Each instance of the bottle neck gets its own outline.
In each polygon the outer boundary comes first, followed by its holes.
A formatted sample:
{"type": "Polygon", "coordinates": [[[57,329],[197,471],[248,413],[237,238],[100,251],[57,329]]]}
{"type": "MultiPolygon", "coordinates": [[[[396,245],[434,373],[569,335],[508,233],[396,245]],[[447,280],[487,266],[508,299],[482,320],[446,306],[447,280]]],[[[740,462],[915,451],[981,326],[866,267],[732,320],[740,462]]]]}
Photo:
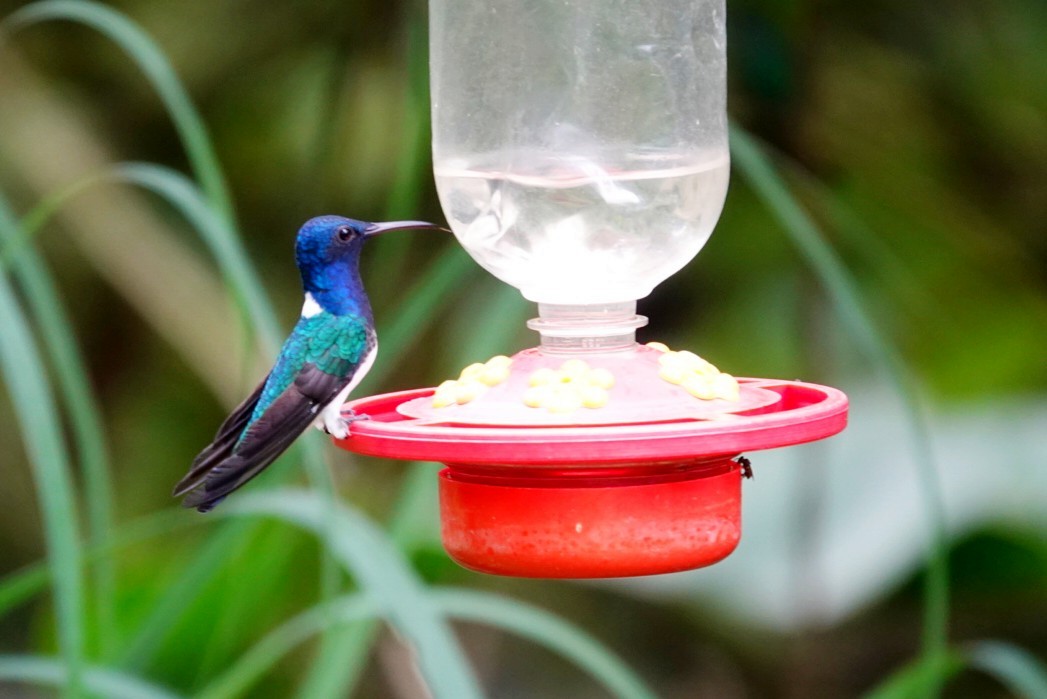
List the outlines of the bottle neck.
{"type": "Polygon", "coordinates": [[[539,317],[528,321],[527,326],[541,334],[540,350],[545,353],[578,354],[628,350],[635,346],[635,329],[647,325],[647,317],[636,315],[636,301],[617,303],[584,305],[538,304],[539,317]]]}

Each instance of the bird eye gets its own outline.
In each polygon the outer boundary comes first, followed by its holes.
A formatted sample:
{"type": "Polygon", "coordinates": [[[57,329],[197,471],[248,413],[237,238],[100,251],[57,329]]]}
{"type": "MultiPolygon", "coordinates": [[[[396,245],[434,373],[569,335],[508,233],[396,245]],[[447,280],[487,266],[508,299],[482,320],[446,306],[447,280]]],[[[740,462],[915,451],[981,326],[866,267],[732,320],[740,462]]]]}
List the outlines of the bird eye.
{"type": "Polygon", "coordinates": [[[348,241],[352,237],[353,231],[350,226],[341,226],[336,231],[338,238],[342,241],[348,241]]]}

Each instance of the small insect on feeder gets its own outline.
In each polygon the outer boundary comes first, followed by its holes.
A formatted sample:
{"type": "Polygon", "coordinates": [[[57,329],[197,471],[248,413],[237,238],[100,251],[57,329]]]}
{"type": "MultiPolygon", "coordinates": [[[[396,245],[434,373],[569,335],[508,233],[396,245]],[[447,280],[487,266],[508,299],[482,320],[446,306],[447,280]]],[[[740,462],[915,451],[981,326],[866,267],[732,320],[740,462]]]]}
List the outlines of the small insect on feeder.
{"type": "Polygon", "coordinates": [[[454,560],[471,569],[502,575],[569,578],[645,575],[697,568],[717,562],[733,551],[740,538],[740,490],[747,452],[817,440],[840,432],[846,424],[847,398],[836,389],[803,382],[733,377],[690,351],[675,351],[658,343],[637,345],[634,332],[647,321],[635,313],[636,301],[693,258],[706,242],[723,207],[729,172],[725,100],[725,20],[723,0],[575,0],[569,3],[528,0],[430,0],[433,158],[441,203],[456,237],[478,263],[538,304],[539,317],[527,324],[541,336],[540,346],[472,365],[438,387],[356,399],[348,407],[373,419],[353,423],[349,437],[336,444],[359,454],[441,462],[440,499],[443,544],[454,560]]]}

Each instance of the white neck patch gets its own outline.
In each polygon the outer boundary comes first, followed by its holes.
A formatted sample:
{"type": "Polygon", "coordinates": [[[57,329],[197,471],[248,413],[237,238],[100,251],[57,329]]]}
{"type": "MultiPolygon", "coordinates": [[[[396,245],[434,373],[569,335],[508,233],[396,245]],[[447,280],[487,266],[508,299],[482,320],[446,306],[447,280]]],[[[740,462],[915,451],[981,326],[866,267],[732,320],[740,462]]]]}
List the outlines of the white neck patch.
{"type": "Polygon", "coordinates": [[[304,302],[301,313],[301,317],[306,318],[312,317],[322,312],[322,308],[316,301],[310,293],[306,291],[304,302]]]}

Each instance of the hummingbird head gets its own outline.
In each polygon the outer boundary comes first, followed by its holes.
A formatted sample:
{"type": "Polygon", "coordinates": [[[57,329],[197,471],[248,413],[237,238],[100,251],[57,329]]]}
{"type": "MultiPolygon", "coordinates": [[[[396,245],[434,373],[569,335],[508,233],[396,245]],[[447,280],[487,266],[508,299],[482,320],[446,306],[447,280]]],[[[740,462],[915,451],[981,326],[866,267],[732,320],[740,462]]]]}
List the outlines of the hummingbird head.
{"type": "Polygon", "coordinates": [[[436,224],[420,221],[401,221],[373,223],[332,215],[313,217],[300,228],[296,241],[296,260],[305,290],[328,312],[342,314],[360,309],[360,305],[367,305],[367,299],[359,275],[359,255],[366,240],[389,231],[421,228],[440,229],[436,224]]]}

